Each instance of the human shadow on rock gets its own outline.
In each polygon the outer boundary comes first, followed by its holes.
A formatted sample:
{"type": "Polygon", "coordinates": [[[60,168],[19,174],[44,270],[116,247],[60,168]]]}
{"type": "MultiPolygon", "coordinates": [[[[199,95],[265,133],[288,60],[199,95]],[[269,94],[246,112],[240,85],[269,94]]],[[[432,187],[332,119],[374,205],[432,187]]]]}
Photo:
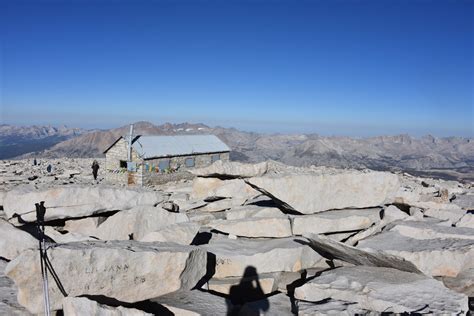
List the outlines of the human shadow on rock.
{"type": "Polygon", "coordinates": [[[257,269],[252,266],[247,266],[241,279],[238,285],[235,285],[230,288],[229,297],[226,301],[227,305],[227,316],[248,315],[248,316],[261,315],[261,312],[266,312],[269,308],[269,302],[264,293],[261,287],[258,276],[257,269]],[[255,310],[255,308],[251,310],[247,309],[244,310],[244,305],[249,302],[253,302],[254,301],[259,301],[255,310]]]}

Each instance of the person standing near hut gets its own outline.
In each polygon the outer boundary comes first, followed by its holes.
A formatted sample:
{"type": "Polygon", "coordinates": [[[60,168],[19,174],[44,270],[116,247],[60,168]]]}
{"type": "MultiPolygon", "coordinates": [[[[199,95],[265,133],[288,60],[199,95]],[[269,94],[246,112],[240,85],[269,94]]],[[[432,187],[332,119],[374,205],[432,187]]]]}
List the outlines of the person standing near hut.
{"type": "Polygon", "coordinates": [[[97,160],[94,160],[91,167],[92,168],[92,172],[93,174],[94,180],[97,180],[98,171],[99,167],[99,162],[98,164],[97,160]]]}

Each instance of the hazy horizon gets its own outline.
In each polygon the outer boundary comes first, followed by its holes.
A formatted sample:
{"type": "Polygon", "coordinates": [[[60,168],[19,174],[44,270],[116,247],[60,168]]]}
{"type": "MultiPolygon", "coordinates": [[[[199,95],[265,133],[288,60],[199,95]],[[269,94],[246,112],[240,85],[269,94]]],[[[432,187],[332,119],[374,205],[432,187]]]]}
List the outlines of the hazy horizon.
{"type": "Polygon", "coordinates": [[[468,139],[472,139],[473,136],[452,135],[448,136],[438,135],[427,133],[428,134],[392,133],[378,134],[352,135],[341,133],[335,133],[320,131],[321,132],[313,131],[266,131],[262,130],[262,131],[240,128],[236,126],[217,124],[216,125],[199,122],[179,121],[173,122],[169,121],[157,122],[142,120],[131,122],[126,122],[122,124],[112,125],[109,127],[98,126],[94,127],[86,127],[74,126],[66,124],[10,124],[2,123],[2,124],[19,127],[30,127],[34,126],[41,127],[45,127],[50,126],[56,128],[64,126],[68,128],[80,128],[86,130],[92,131],[96,130],[105,131],[122,127],[141,122],[147,122],[157,126],[168,124],[203,124],[211,128],[219,128],[236,129],[241,132],[265,134],[270,135],[274,134],[275,135],[281,134],[282,135],[306,135],[315,134],[328,137],[350,137],[355,139],[362,138],[366,138],[382,136],[389,136],[387,137],[396,136],[407,135],[415,138],[419,138],[427,136],[431,136],[441,138],[459,137],[468,139]]]}
{"type": "Polygon", "coordinates": [[[137,121],[201,123],[263,133],[311,133],[360,137],[401,134],[474,137],[474,2],[470,1],[249,1],[73,1],[4,1],[0,3],[0,123],[18,125],[67,125],[72,127],[109,129],[137,121]]]}

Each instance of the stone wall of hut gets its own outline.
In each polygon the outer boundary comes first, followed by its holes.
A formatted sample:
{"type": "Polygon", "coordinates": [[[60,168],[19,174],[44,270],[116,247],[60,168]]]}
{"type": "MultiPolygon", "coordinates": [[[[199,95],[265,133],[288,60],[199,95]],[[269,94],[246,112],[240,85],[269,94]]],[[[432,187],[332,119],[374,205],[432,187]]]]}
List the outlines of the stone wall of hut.
{"type": "Polygon", "coordinates": [[[125,168],[121,167],[121,161],[127,161],[128,142],[122,138],[111,148],[107,152],[105,161],[106,181],[111,184],[134,185],[142,185],[142,175],[143,171],[140,164],[141,160],[136,151],[132,149],[132,162],[136,162],[138,167],[136,172],[130,172],[125,168]]]}
{"type": "Polygon", "coordinates": [[[143,185],[160,184],[171,181],[175,181],[185,179],[192,179],[193,175],[186,171],[192,168],[202,168],[210,165],[217,160],[229,161],[229,152],[224,152],[222,153],[202,154],[161,158],[146,160],[144,161],[143,170],[143,179],[142,181],[143,185]],[[194,159],[194,166],[189,167],[185,164],[187,159],[194,159]],[[170,167],[163,170],[160,167],[160,163],[165,162],[170,167]]]}

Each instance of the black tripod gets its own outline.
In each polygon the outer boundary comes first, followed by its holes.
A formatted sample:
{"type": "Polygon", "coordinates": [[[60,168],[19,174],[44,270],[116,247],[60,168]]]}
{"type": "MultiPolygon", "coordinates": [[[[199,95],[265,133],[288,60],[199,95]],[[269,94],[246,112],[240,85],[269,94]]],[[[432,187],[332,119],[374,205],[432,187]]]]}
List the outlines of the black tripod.
{"type": "Polygon", "coordinates": [[[47,260],[47,256],[45,244],[45,233],[44,218],[46,211],[44,204],[44,200],[39,203],[35,204],[36,208],[37,224],[37,230],[39,238],[39,246],[40,254],[41,270],[43,285],[44,301],[45,315],[50,316],[50,306],[48,288],[48,282],[47,267],[48,263],[47,260]]]}
{"type": "Polygon", "coordinates": [[[48,289],[49,291],[48,278],[48,271],[49,271],[59,290],[65,298],[68,296],[66,292],[47,255],[45,228],[45,218],[46,208],[44,205],[44,200],[39,203],[35,203],[36,208],[37,222],[37,230],[39,241],[40,258],[41,266],[41,272],[42,276],[44,297],[45,315],[50,316],[50,303],[48,289]]]}

